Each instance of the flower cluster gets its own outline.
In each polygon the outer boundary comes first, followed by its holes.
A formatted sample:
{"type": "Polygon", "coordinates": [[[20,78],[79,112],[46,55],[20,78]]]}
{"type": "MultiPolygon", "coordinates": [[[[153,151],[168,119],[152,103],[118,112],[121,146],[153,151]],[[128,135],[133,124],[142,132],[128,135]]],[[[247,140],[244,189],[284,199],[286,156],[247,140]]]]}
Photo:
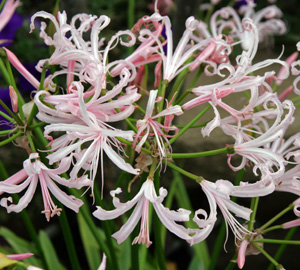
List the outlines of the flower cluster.
{"type": "MultiPolygon", "coordinates": [[[[260,43],[269,40],[269,36],[285,33],[286,27],[280,18],[282,14],[275,5],[256,12],[253,1],[248,1],[248,5],[242,6],[239,13],[229,6],[214,12],[208,24],[193,17],[186,19],[185,29],[177,45],[173,48],[173,33],[170,17],[161,15],[157,9],[152,15],[141,18],[132,30],[119,31],[106,41],[103,34],[110,23],[110,17],[85,14],[75,15],[69,23],[66,12],[58,12],[57,18],[43,10],[32,16],[30,28],[34,32],[36,19],[41,20],[40,35],[47,46],[52,46],[53,52],[49,58],[40,60],[36,67],[43,75],[49,66],[55,67],[54,72],[39,82],[24,68],[13,53],[6,49],[6,54],[11,63],[35,88],[34,105],[29,114],[16,123],[14,133],[28,136],[27,127],[32,121],[32,114],[37,110],[36,118],[45,124],[42,140],[47,140],[47,145],[40,144],[38,150],[30,142],[29,158],[24,161],[22,170],[0,183],[0,193],[18,193],[28,188],[17,204],[13,204],[11,197],[1,199],[1,206],[9,211],[20,212],[29,204],[39,182],[42,191],[45,217],[48,221],[61,211],[52,200],[50,192],[64,205],[78,213],[83,201],[59,189],[57,184],[70,188],[84,188],[93,195],[99,167],[104,194],[106,157],[119,169],[132,175],[135,179],[142,175],[147,175],[140,189],[132,199],[122,204],[117,196],[122,191],[119,186],[110,192],[115,210],[106,210],[99,205],[92,215],[101,220],[115,219],[134,208],[128,220],[113,236],[119,244],[126,240],[141,219],[140,232],[133,242],[150,246],[149,204],[151,204],[162,223],[169,231],[193,245],[205,240],[213,229],[217,219],[217,206],[221,211],[227,226],[232,230],[244,253],[248,242],[255,232],[241,224],[239,218],[249,222],[252,210],[233,201],[231,197],[253,198],[267,195],[277,191],[289,192],[300,196],[300,132],[289,136],[287,131],[294,121],[295,106],[291,100],[286,99],[287,93],[279,97],[275,89],[291,74],[299,75],[297,54],[285,61],[278,58],[256,62],[255,57],[260,43]],[[206,123],[199,134],[199,140],[218,129],[234,142],[227,147],[228,165],[235,172],[247,167],[257,179],[254,183],[242,182],[236,186],[229,180],[210,181],[186,172],[187,176],[197,181],[209,203],[209,212],[203,209],[196,210],[192,219],[197,227],[186,228],[182,222],[190,221],[191,209],[170,210],[164,206],[163,201],[168,192],[164,187],[154,188],[155,170],[162,174],[161,166],[177,167],[172,159],[172,143],[184,133],[186,129],[175,125],[176,119],[190,109],[200,114],[203,104],[207,104],[213,110],[213,119],[206,123]],[[184,76],[195,71],[200,72],[204,75],[217,78],[215,82],[203,84],[201,78],[188,89],[181,87],[184,76]],[[114,50],[119,47],[134,48],[127,58],[115,60],[114,50]],[[56,32],[49,36],[45,20],[50,20],[56,32]],[[155,65],[154,74],[147,75],[144,68],[149,64],[155,65]],[[243,92],[246,97],[233,104],[230,100],[237,99],[243,92]],[[139,155],[136,165],[128,160],[135,155],[139,155]],[[281,70],[277,73],[272,69],[274,64],[281,65],[281,70]],[[233,161],[233,156],[240,157],[240,165],[233,161]],[[240,52],[234,58],[233,53],[237,47],[240,52]],[[185,99],[189,93],[191,98],[185,99]]],[[[12,99],[14,111],[23,110],[17,93],[12,99]]],[[[294,92],[299,95],[299,76],[294,83],[294,92]]],[[[4,8],[0,16],[0,21],[4,23],[7,18],[3,19],[4,8]]],[[[244,261],[241,254],[239,266],[243,265],[244,261]]]]}

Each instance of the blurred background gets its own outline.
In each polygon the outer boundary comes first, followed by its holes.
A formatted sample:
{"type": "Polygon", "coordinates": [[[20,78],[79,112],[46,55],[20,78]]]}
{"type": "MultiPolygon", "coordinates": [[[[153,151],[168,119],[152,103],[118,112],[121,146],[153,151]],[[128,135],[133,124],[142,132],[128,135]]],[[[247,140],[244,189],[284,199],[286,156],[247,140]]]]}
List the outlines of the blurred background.
{"type": "MultiPolygon", "coordinates": [[[[10,40],[3,44],[16,54],[22,63],[39,79],[40,74],[34,68],[38,60],[49,57],[49,48],[44,45],[43,40],[39,38],[39,31],[36,30],[29,34],[30,17],[36,12],[42,10],[55,14],[59,10],[66,10],[69,19],[76,13],[89,13],[97,15],[107,15],[112,19],[110,24],[102,34],[108,38],[113,35],[116,31],[131,28],[138,19],[153,12],[153,1],[115,0],[67,0],[55,1],[23,0],[12,20],[0,34],[0,39],[10,40]],[[134,4],[134,14],[128,12],[129,1],[134,4]]],[[[300,6],[297,0],[282,0],[275,3],[283,12],[283,20],[287,23],[288,33],[282,36],[277,36],[266,44],[261,44],[257,59],[277,58],[282,51],[284,45],[283,60],[296,50],[296,44],[300,39],[300,6]]],[[[226,179],[234,181],[237,175],[228,168],[225,155],[184,160],[178,162],[190,172],[201,175],[209,180],[226,179]]],[[[37,193],[27,210],[37,230],[44,229],[51,238],[66,269],[70,269],[65,246],[61,244],[62,234],[59,226],[58,217],[54,217],[48,224],[43,216],[39,216],[41,207],[41,196],[37,193]]],[[[199,7],[207,2],[199,0],[176,0],[168,7],[162,7],[163,11],[171,17],[176,44],[183,31],[185,19],[192,15],[196,17],[204,16],[199,7]]],[[[200,135],[200,131],[189,131],[172,150],[176,152],[190,152],[205,151],[223,147],[229,141],[220,134],[214,134],[214,139],[206,139],[201,143],[195,144],[200,135]]],[[[185,270],[192,258],[192,252],[188,244],[168,233],[167,238],[166,253],[169,263],[169,269],[185,270]]],[[[281,210],[296,199],[292,194],[275,194],[260,199],[260,207],[257,216],[257,224],[262,225],[281,210]]],[[[23,160],[27,158],[26,151],[14,145],[0,147],[0,158],[10,175],[22,168],[23,160]]],[[[11,213],[7,215],[5,209],[0,209],[0,226],[4,226],[10,229],[25,239],[29,238],[19,214],[11,213]]],[[[289,246],[280,262],[289,269],[299,269],[299,260],[297,256],[300,251],[300,246],[289,246]]],[[[233,235],[229,231],[229,239],[226,245],[227,252],[221,250],[216,270],[224,270],[235,251],[233,235]]],[[[85,257],[80,240],[78,227],[76,221],[76,214],[66,209],[68,218],[72,227],[72,233],[77,240],[76,245],[82,266],[87,265],[85,257]]],[[[199,191],[199,187],[186,181],[190,198],[194,209],[207,207],[206,198],[199,191]]],[[[267,269],[269,264],[266,258],[261,255],[247,257],[244,270],[261,269],[267,269]]],[[[114,185],[114,177],[121,173],[111,164],[106,167],[106,189],[111,190],[114,185]]],[[[32,88],[24,79],[15,72],[18,87],[29,102],[31,95],[32,88]]],[[[213,249],[216,238],[223,222],[220,214],[218,223],[207,240],[209,250],[213,249]]],[[[0,97],[9,104],[8,89],[0,73],[0,97]]],[[[286,231],[277,230],[267,238],[285,238],[286,231]]],[[[168,188],[171,173],[162,174],[162,185],[168,188]]],[[[257,10],[271,4],[267,1],[257,1],[257,10]]],[[[265,245],[270,254],[274,254],[277,249],[277,245],[265,245]]],[[[115,57],[124,58],[126,51],[114,50],[115,57]]],[[[217,9],[232,3],[232,1],[220,1],[215,8],[217,9]]],[[[0,246],[6,246],[9,244],[0,236],[0,246]]],[[[178,124],[183,125],[187,122],[185,118],[180,118],[178,124]]],[[[249,207],[249,200],[244,199],[241,203],[249,207]]],[[[250,181],[252,176],[246,172],[245,179],[250,181]]],[[[283,218],[289,220],[294,218],[292,214],[283,218]]],[[[300,233],[298,232],[294,239],[300,240],[300,233]]],[[[243,4],[243,0],[233,6],[237,7],[243,4]]],[[[295,130],[299,130],[300,123],[296,123],[295,130]]],[[[151,245],[149,252],[153,252],[151,245]]],[[[177,209],[175,204],[172,209],[177,209]]]]}

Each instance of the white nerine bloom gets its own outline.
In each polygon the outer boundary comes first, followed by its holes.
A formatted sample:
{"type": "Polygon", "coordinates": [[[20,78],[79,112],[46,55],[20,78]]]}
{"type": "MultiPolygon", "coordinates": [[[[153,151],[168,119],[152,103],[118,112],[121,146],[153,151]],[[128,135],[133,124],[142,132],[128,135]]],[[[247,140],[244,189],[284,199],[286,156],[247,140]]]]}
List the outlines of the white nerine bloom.
{"type": "Polygon", "coordinates": [[[197,29],[198,21],[193,17],[189,17],[186,21],[186,29],[173,52],[173,35],[171,27],[171,22],[168,16],[162,16],[157,13],[155,13],[149,17],[144,18],[145,21],[150,20],[154,22],[159,22],[163,24],[165,28],[166,38],[167,43],[166,48],[166,54],[164,51],[164,43],[148,29],[143,29],[140,31],[140,35],[139,39],[145,42],[150,39],[154,39],[158,46],[157,55],[158,53],[161,57],[163,68],[163,79],[169,81],[169,82],[173,79],[183,70],[189,66],[193,64],[193,62],[186,64],[187,60],[200,50],[202,50],[210,44],[219,42],[223,44],[223,40],[217,41],[212,38],[208,38],[200,41],[195,44],[192,42],[193,32],[197,29]]]}
{"type": "Polygon", "coordinates": [[[252,162],[254,164],[253,171],[256,176],[257,174],[257,168],[262,172],[262,177],[266,177],[271,174],[274,177],[279,177],[284,173],[285,169],[286,161],[283,156],[270,148],[271,143],[276,141],[283,136],[287,128],[294,120],[293,115],[295,108],[292,102],[288,100],[284,101],[282,105],[275,99],[270,99],[276,106],[278,110],[277,116],[272,126],[261,135],[258,137],[251,140],[245,142],[241,142],[237,141],[234,146],[235,154],[228,154],[228,164],[232,169],[236,171],[242,168],[246,165],[248,161],[252,162]],[[242,156],[242,161],[239,166],[235,167],[231,164],[231,157],[236,154],[242,156]],[[283,120],[281,118],[283,114],[283,109],[289,109],[283,120]]]}
{"type": "Polygon", "coordinates": [[[196,212],[193,220],[201,229],[194,232],[192,240],[187,241],[191,244],[194,244],[204,240],[209,234],[213,228],[217,218],[217,206],[219,207],[225,219],[227,230],[227,236],[228,234],[228,225],[232,230],[236,239],[242,240],[244,236],[251,233],[238,222],[236,218],[235,219],[231,213],[246,220],[250,220],[251,209],[241,206],[230,200],[230,196],[243,197],[254,197],[267,195],[273,192],[275,188],[275,186],[272,179],[262,181],[258,181],[252,184],[243,182],[239,186],[235,186],[230,182],[226,180],[219,180],[214,183],[206,180],[200,182],[201,187],[207,197],[210,208],[210,212],[209,217],[205,210],[199,208],[196,212]],[[197,215],[205,217],[201,220],[197,215]]]}
{"type": "Polygon", "coordinates": [[[134,229],[141,218],[141,226],[139,235],[134,239],[132,244],[141,243],[149,247],[151,243],[149,235],[149,203],[152,204],[156,213],[163,224],[168,230],[184,240],[191,241],[192,239],[193,230],[186,229],[185,227],[176,223],[190,220],[189,219],[190,211],[183,209],[178,209],[178,211],[169,210],[169,209],[163,206],[162,202],[167,194],[167,190],[163,188],[160,188],[158,196],[156,193],[153,180],[147,179],[142,186],[140,190],[133,199],[125,203],[121,203],[119,199],[115,196],[121,192],[121,188],[111,191],[111,195],[113,198],[113,203],[116,209],[108,211],[98,206],[96,211],[92,212],[94,216],[101,220],[109,220],[114,219],[124,214],[136,205],[131,215],[125,224],[121,228],[121,229],[112,235],[117,241],[120,244],[127,239],[134,229]]]}
{"type": "Polygon", "coordinates": [[[44,205],[44,211],[41,212],[45,214],[47,221],[56,214],[59,215],[61,210],[54,204],[49,191],[63,204],[77,213],[83,202],[71,195],[68,195],[57,187],[56,183],[67,187],[80,189],[84,186],[91,186],[91,181],[85,177],[75,180],[77,181],[67,180],[59,176],[59,175],[68,171],[70,164],[70,160],[66,159],[62,159],[58,168],[54,169],[49,169],[38,159],[39,155],[36,153],[32,153],[28,159],[23,162],[24,169],[2,182],[0,182],[0,193],[8,193],[12,194],[21,192],[27,188],[26,193],[22,196],[17,204],[12,204],[12,198],[10,197],[1,199],[1,206],[5,207],[8,212],[19,212],[26,208],[30,201],[31,201],[36,189],[38,183],[40,183],[44,205]]]}
{"type": "Polygon", "coordinates": [[[169,130],[177,132],[178,128],[174,126],[170,126],[172,119],[169,119],[175,116],[181,115],[183,112],[179,105],[174,106],[170,105],[164,110],[153,116],[152,117],[157,96],[158,90],[151,90],[150,93],[144,118],[144,119],[137,121],[137,126],[138,130],[132,147],[134,147],[136,151],[140,152],[141,148],[149,136],[155,136],[160,155],[162,157],[166,157],[167,153],[166,151],[165,144],[166,142],[168,145],[168,137],[172,137],[172,135],[166,135],[169,130]],[[160,117],[165,117],[165,121],[164,125],[154,120],[160,117]],[[140,139],[139,143],[136,142],[140,139]]]}
{"type": "MultiPolygon", "coordinates": [[[[135,42],[136,38],[131,31],[119,31],[108,41],[107,46],[103,48],[104,42],[104,38],[99,40],[99,35],[103,29],[107,27],[110,22],[110,18],[104,15],[99,17],[81,13],[73,17],[70,23],[67,23],[67,16],[66,12],[58,12],[57,19],[51,14],[41,10],[32,16],[30,27],[32,32],[35,27],[34,22],[36,18],[42,18],[51,20],[55,27],[56,33],[51,38],[45,31],[47,24],[41,21],[41,31],[40,36],[43,38],[46,45],[55,47],[55,50],[49,59],[40,60],[36,68],[40,71],[47,60],[50,65],[60,65],[63,69],[54,73],[53,77],[63,74],[67,74],[67,84],[69,85],[73,80],[74,76],[83,81],[87,82],[94,86],[95,98],[99,96],[101,89],[106,89],[106,76],[109,72],[111,68],[120,63],[125,64],[127,68],[131,70],[131,75],[130,80],[134,79],[136,72],[134,65],[123,60],[119,60],[108,62],[108,53],[119,43],[123,46],[132,46],[135,42]],[[90,41],[85,41],[84,36],[90,31],[90,41]],[[129,41],[123,41],[121,36],[129,36],[129,41]]],[[[52,81],[49,86],[52,90],[52,81]]]]}
{"type": "MultiPolygon", "coordinates": [[[[134,133],[135,132],[116,129],[98,119],[95,114],[100,113],[95,110],[88,111],[89,108],[84,99],[83,87],[77,86],[78,96],[77,104],[78,110],[77,114],[72,116],[79,119],[73,123],[63,123],[51,124],[45,127],[44,134],[46,138],[51,138],[52,153],[47,156],[51,165],[65,157],[71,159],[74,157],[76,161],[70,174],[71,179],[76,179],[82,168],[85,172],[90,170],[90,180],[94,180],[97,172],[99,160],[100,159],[102,174],[102,184],[104,180],[103,171],[103,150],[113,163],[123,170],[133,174],[138,174],[138,169],[135,169],[118,154],[124,152],[120,142],[114,137],[120,137],[132,142],[134,133]],[[53,140],[49,134],[56,131],[63,131],[65,134],[53,140]],[[119,153],[116,152],[113,148],[117,148],[119,153]]],[[[111,93],[109,92],[104,96],[94,101],[98,104],[101,104],[100,100],[105,101],[111,97],[111,93]]],[[[113,100],[112,102],[107,103],[106,110],[113,110],[117,107],[113,100]]]]}

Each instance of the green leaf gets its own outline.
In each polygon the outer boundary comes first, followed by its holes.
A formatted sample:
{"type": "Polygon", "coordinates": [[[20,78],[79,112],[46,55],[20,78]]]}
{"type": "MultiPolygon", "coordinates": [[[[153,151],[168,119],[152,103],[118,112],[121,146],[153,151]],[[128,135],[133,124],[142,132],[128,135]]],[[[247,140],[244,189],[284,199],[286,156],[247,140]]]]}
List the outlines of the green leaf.
{"type": "Polygon", "coordinates": [[[6,257],[6,255],[2,253],[0,253],[0,269],[4,269],[5,267],[10,266],[17,263],[17,261],[15,260],[9,259],[11,258],[6,257]]]}
{"type": "Polygon", "coordinates": [[[47,267],[48,270],[57,270],[64,269],[64,268],[60,263],[58,259],[58,257],[54,248],[48,236],[44,231],[40,231],[39,233],[39,237],[42,250],[46,261],[47,267]]]}
{"type": "Polygon", "coordinates": [[[130,269],[131,263],[131,245],[130,238],[128,238],[119,246],[120,250],[120,257],[119,255],[121,268],[123,270],[130,269]]]}
{"type": "Polygon", "coordinates": [[[100,257],[100,249],[89,227],[85,221],[80,211],[77,215],[78,225],[79,223],[79,229],[81,237],[85,252],[88,263],[90,269],[97,269],[99,266],[101,262],[100,257]]]}
{"type": "MultiPolygon", "coordinates": [[[[38,253],[35,247],[27,241],[18,236],[14,233],[8,229],[4,227],[0,227],[0,236],[2,236],[8,243],[12,248],[13,249],[13,253],[17,254],[31,252],[35,254],[37,254],[38,253]]],[[[44,266],[41,261],[40,261],[33,256],[24,260],[22,260],[26,263],[40,267],[44,267],[44,266]]]]}

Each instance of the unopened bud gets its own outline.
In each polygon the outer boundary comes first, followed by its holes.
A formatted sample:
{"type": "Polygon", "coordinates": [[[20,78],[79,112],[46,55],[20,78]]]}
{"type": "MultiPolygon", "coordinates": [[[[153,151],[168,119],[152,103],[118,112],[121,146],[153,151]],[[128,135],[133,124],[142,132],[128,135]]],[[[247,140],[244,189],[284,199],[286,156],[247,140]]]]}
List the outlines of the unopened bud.
{"type": "Polygon", "coordinates": [[[12,108],[14,113],[18,112],[18,96],[15,90],[12,86],[9,86],[9,93],[11,101],[12,108]]]}

